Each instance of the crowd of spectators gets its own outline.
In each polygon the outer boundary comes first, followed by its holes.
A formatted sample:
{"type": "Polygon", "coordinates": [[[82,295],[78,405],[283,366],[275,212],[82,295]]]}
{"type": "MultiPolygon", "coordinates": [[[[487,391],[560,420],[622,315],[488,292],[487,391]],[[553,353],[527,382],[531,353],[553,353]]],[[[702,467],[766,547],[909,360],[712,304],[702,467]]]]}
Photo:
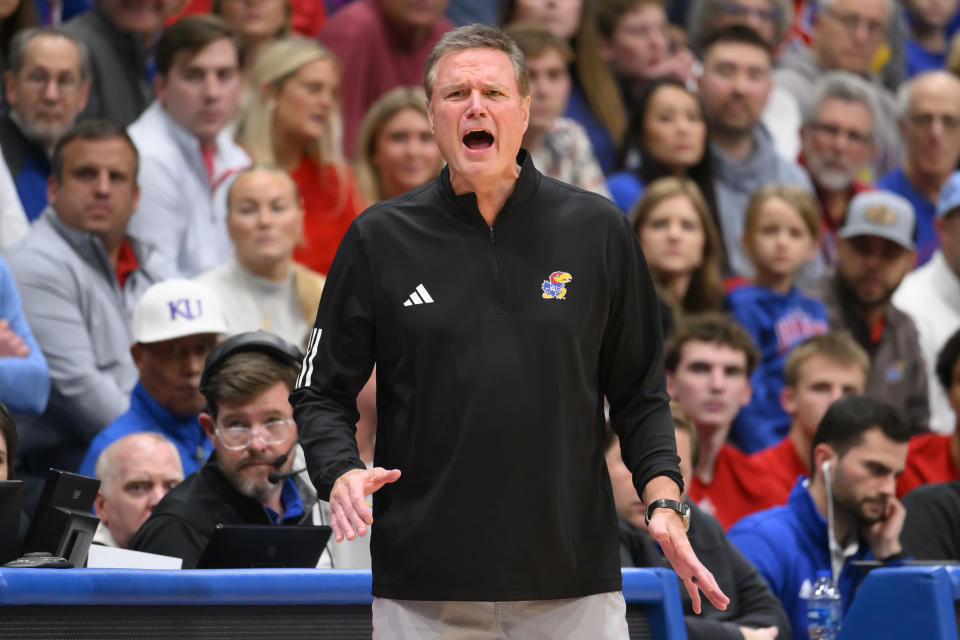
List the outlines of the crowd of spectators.
{"type": "MultiPolygon", "coordinates": [[[[800,606],[816,569],[832,568],[846,600],[857,580],[850,559],[930,557],[926,542],[957,560],[956,538],[942,537],[960,518],[960,158],[960,13],[958,3],[880,0],[428,0],[186,0],[155,2],[112,0],[15,1],[0,3],[0,407],[0,479],[16,475],[27,482],[28,508],[50,466],[101,478],[99,542],[167,553],[195,562],[215,518],[280,524],[325,518],[309,478],[294,476],[277,484],[245,479],[247,464],[289,471],[300,453],[286,396],[295,386],[298,350],[307,349],[318,302],[342,237],[364,208],[433,182],[443,168],[423,87],[425,59],[441,35],[468,19],[496,23],[517,42],[527,59],[531,105],[523,142],[539,172],[614,200],[633,225],[660,299],[667,376],[696,535],[735,604],[710,627],[688,622],[693,637],[805,637],[800,606]],[[837,544],[795,562],[766,548],[786,535],[818,537],[835,503],[837,544]],[[239,333],[254,347],[205,373],[204,363],[239,333]]],[[[628,564],[663,564],[648,537],[613,437],[606,451],[628,564]]],[[[372,463],[376,427],[375,372],[358,400],[357,443],[364,462],[372,463]]],[[[369,566],[362,551],[325,554],[321,566],[369,566]]]]}

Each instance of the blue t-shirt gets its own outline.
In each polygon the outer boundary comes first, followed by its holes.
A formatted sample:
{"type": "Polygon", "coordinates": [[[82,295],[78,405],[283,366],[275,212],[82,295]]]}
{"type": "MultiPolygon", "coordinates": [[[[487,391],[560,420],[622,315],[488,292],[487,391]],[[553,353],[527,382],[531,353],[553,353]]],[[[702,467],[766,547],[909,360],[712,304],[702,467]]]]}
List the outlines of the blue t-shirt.
{"type": "Polygon", "coordinates": [[[877,181],[875,186],[879,189],[889,190],[905,198],[913,205],[916,216],[916,243],[917,257],[916,266],[924,265],[939,247],[939,242],[934,228],[935,204],[914,189],[899,165],[877,181]]]}
{"type": "Polygon", "coordinates": [[[623,212],[628,214],[635,203],[639,200],[643,193],[644,189],[644,185],[634,171],[622,171],[610,175],[607,179],[607,186],[612,198],[617,205],[623,212]]]}
{"type": "Polygon", "coordinates": [[[820,301],[804,296],[796,287],[786,294],[780,294],[762,287],[747,285],[735,289],[728,294],[726,303],[734,318],[749,332],[761,354],[760,360],[751,377],[752,395],[751,402],[738,413],[729,436],[730,440],[746,453],[753,453],[777,444],[787,435],[791,419],[780,405],[780,394],[784,386],[784,367],[787,356],[795,346],[812,336],[824,333],[828,330],[826,309],[820,301]]]}
{"type": "Polygon", "coordinates": [[[905,47],[906,66],[905,73],[905,78],[909,78],[924,71],[939,70],[944,69],[946,61],[946,52],[938,53],[931,52],[921,46],[914,39],[906,40],[905,47]]]}
{"type": "Polygon", "coordinates": [[[138,381],[131,395],[130,408],[106,427],[94,438],[77,473],[93,477],[97,459],[104,449],[117,440],[127,435],[142,432],[158,432],[169,438],[175,445],[179,453],[185,477],[197,472],[206,462],[214,447],[205,434],[196,417],[181,418],[173,414],[160,405],[138,381]]]}

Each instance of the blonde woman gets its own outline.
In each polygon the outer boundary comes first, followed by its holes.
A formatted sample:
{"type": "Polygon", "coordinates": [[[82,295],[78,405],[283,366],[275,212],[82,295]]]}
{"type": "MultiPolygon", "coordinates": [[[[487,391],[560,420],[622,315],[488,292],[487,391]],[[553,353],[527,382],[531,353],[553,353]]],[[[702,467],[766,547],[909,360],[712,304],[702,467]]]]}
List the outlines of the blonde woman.
{"type": "Polygon", "coordinates": [[[232,184],[228,194],[227,229],[235,248],[235,256],[223,264],[200,275],[197,279],[220,293],[230,332],[235,333],[264,329],[273,332],[290,342],[305,347],[309,330],[313,324],[324,280],[319,274],[294,262],[293,252],[301,237],[303,213],[297,188],[288,174],[279,168],[257,165],[243,171],[232,184]]]}
{"type": "Polygon", "coordinates": [[[252,70],[251,84],[253,88],[238,125],[237,138],[257,164],[279,165],[293,178],[303,199],[303,242],[294,250],[294,260],[324,275],[329,269],[338,245],[350,223],[363,207],[352,171],[341,156],[342,125],[339,100],[341,80],[340,65],[332,53],[314,41],[299,36],[278,39],[262,50],[252,70]]]}
{"type": "Polygon", "coordinates": [[[722,247],[720,237],[701,191],[693,180],[688,178],[664,177],[651,183],[635,206],[630,217],[660,295],[681,315],[721,310],[723,306],[722,247]]]}
{"type": "Polygon", "coordinates": [[[394,197],[420,186],[436,177],[444,165],[427,117],[424,90],[418,87],[398,87],[386,93],[373,103],[364,118],[358,133],[355,168],[358,182],[364,201],[371,204],[394,197]]]}

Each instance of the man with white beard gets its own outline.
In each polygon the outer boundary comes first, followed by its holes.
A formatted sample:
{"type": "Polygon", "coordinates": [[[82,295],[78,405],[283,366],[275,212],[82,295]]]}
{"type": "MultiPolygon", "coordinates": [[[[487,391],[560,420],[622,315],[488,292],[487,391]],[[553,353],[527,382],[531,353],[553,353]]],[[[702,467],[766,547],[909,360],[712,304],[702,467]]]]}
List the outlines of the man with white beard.
{"type": "Polygon", "coordinates": [[[835,71],[823,75],[814,87],[807,111],[803,114],[801,163],[808,171],[823,212],[821,236],[821,260],[826,267],[832,267],[835,261],[835,232],[842,226],[849,202],[858,193],[872,188],[857,178],[872,165],[875,157],[874,130],[876,107],[874,89],[860,77],[845,71],[835,71]]]}

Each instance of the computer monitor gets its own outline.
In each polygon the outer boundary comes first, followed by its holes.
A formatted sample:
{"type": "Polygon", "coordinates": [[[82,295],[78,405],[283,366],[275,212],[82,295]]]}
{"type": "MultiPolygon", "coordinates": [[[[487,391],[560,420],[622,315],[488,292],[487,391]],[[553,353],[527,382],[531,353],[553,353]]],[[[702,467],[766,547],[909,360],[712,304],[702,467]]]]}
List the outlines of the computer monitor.
{"type": "Polygon", "coordinates": [[[197,564],[197,569],[270,568],[315,568],[331,534],[331,528],[327,526],[226,525],[217,524],[197,564]]]}
{"type": "Polygon", "coordinates": [[[0,565],[17,558],[21,542],[21,526],[23,482],[16,480],[0,481],[0,565]]]}
{"type": "Polygon", "coordinates": [[[33,552],[45,552],[65,558],[77,566],[82,566],[99,519],[91,512],[100,484],[99,480],[60,470],[50,469],[34,515],[20,551],[21,555],[33,552]]]}

